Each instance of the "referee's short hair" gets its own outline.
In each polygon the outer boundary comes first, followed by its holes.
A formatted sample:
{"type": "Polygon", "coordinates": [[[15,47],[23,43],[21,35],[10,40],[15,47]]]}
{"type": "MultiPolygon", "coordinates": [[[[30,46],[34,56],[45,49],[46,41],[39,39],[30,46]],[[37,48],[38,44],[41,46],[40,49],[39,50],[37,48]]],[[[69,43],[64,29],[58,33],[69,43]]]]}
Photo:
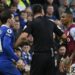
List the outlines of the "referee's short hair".
{"type": "Polygon", "coordinates": [[[32,9],[33,15],[34,15],[38,13],[42,13],[42,10],[43,8],[41,4],[34,4],[32,5],[32,9]]]}

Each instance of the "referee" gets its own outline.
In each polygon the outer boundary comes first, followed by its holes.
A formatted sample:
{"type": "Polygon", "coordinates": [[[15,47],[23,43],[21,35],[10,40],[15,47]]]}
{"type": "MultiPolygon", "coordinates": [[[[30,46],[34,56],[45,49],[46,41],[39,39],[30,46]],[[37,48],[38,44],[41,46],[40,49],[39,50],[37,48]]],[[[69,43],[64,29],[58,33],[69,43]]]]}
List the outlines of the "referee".
{"type": "Polygon", "coordinates": [[[47,19],[45,18],[47,17],[43,16],[43,9],[41,5],[39,4],[34,4],[32,8],[33,13],[33,17],[34,17],[32,22],[30,22],[24,31],[17,40],[15,46],[17,46],[21,43],[22,43],[24,39],[26,39],[29,34],[33,34],[32,35],[34,39],[33,44],[31,50],[33,53],[31,65],[30,75],[55,75],[54,72],[54,62],[53,58],[54,54],[53,52],[54,50],[53,46],[54,48],[53,39],[53,32],[62,37],[62,38],[66,38],[66,37],[61,30],[57,28],[57,27],[54,23],[47,19]]]}

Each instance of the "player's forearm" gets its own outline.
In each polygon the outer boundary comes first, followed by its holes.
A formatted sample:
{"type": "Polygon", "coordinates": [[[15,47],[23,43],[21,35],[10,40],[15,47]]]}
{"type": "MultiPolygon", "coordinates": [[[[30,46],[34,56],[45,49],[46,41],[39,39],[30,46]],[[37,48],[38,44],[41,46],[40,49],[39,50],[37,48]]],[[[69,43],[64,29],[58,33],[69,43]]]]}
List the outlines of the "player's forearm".
{"type": "Polygon", "coordinates": [[[67,38],[66,34],[64,34],[60,37],[62,37],[62,39],[66,39],[67,38]]]}
{"type": "Polygon", "coordinates": [[[17,47],[23,42],[24,42],[25,39],[26,41],[28,34],[26,33],[22,33],[15,43],[14,47],[16,48],[17,47]]]}
{"type": "Polygon", "coordinates": [[[6,46],[9,48],[6,48],[6,52],[7,56],[11,57],[9,58],[14,60],[17,61],[19,60],[19,58],[15,53],[12,47],[10,46],[6,46]]]}
{"type": "Polygon", "coordinates": [[[25,40],[19,37],[16,41],[14,45],[15,49],[16,48],[25,40]]]}
{"type": "Polygon", "coordinates": [[[18,55],[17,57],[16,54],[15,54],[12,46],[11,45],[11,39],[7,37],[4,37],[3,43],[4,51],[8,58],[11,59],[15,59],[13,60],[18,61],[19,57],[18,59],[18,55]]]}

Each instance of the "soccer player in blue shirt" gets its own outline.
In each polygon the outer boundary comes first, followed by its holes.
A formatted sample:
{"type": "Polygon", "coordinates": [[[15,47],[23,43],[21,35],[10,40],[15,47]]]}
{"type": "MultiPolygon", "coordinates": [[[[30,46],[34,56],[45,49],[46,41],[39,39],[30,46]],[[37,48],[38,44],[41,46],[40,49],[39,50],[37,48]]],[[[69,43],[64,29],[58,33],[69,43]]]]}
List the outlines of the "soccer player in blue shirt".
{"type": "Polygon", "coordinates": [[[19,57],[15,55],[13,47],[14,43],[14,36],[13,29],[15,22],[15,21],[11,14],[10,13],[10,12],[3,11],[0,16],[0,19],[2,23],[2,26],[0,28],[0,72],[4,75],[21,75],[17,68],[14,66],[13,61],[14,61],[18,64],[16,65],[20,65],[21,69],[24,65],[24,64],[22,60],[18,58],[19,57]]]}

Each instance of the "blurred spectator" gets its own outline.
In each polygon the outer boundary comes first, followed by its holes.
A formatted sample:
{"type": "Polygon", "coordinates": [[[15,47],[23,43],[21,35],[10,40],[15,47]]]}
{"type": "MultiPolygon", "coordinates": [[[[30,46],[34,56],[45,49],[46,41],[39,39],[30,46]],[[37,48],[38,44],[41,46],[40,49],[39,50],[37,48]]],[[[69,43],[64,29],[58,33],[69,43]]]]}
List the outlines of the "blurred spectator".
{"type": "Polygon", "coordinates": [[[28,45],[23,45],[22,48],[22,58],[25,63],[25,64],[30,65],[31,63],[32,57],[30,53],[29,54],[30,46],[28,45]]]}
{"type": "Polygon", "coordinates": [[[61,5],[59,9],[59,13],[60,15],[64,12],[68,10],[72,11],[71,6],[72,6],[72,2],[75,0],[61,0],[63,1],[60,0],[61,2],[60,1],[61,5]]]}
{"type": "Polygon", "coordinates": [[[15,4],[11,4],[10,9],[9,7],[10,12],[14,15],[18,15],[19,17],[19,11],[18,13],[17,6],[15,4]]]}
{"type": "Polygon", "coordinates": [[[1,0],[2,3],[8,6],[10,6],[11,2],[11,0],[1,0]]]}
{"type": "Polygon", "coordinates": [[[21,60],[21,50],[18,48],[15,49],[15,53],[21,60]]]}
{"type": "Polygon", "coordinates": [[[22,11],[26,9],[26,7],[23,1],[21,0],[13,0],[12,3],[13,4],[17,5],[17,9],[20,11],[22,11]]]}
{"type": "Polygon", "coordinates": [[[17,11],[17,6],[15,4],[11,4],[10,9],[11,13],[13,13],[17,11]]]}
{"type": "Polygon", "coordinates": [[[20,21],[21,29],[25,28],[25,27],[29,21],[32,21],[32,11],[30,7],[27,7],[25,11],[21,11],[20,16],[20,21]]]}
{"type": "Polygon", "coordinates": [[[0,5],[0,15],[2,11],[6,9],[5,8],[1,2],[0,5]]]}
{"type": "Polygon", "coordinates": [[[31,53],[28,51],[31,49],[30,45],[26,44],[25,43],[22,47],[21,45],[22,49],[22,59],[26,65],[25,66],[25,71],[26,75],[30,75],[29,72],[30,74],[30,69],[32,57],[31,53]]]}
{"type": "Polygon", "coordinates": [[[56,16],[57,19],[61,18],[59,17],[59,13],[57,4],[54,4],[53,1],[55,0],[47,0],[44,5],[44,9],[46,14],[47,5],[52,5],[54,9],[54,14],[53,12],[54,16],[56,16]]]}
{"type": "Polygon", "coordinates": [[[31,21],[32,21],[33,16],[32,15],[32,11],[31,7],[27,7],[26,11],[27,13],[27,18],[28,22],[31,21]]]}
{"type": "Polygon", "coordinates": [[[20,27],[21,31],[24,27],[25,26],[27,25],[27,12],[25,11],[21,11],[20,16],[20,23],[21,29],[20,27]]]}
{"type": "MultiPolygon", "coordinates": [[[[64,62],[63,62],[66,57],[67,57],[66,52],[66,46],[63,44],[59,46],[58,51],[58,68],[57,75],[66,75],[66,70],[65,69],[64,62]]],[[[66,61],[65,60],[65,62],[66,62],[66,61]]]]}
{"type": "Polygon", "coordinates": [[[49,19],[53,21],[57,20],[56,19],[56,17],[52,14],[54,13],[54,9],[52,5],[48,5],[46,11],[46,15],[48,18],[49,19]]]}
{"type": "Polygon", "coordinates": [[[66,52],[66,46],[64,44],[60,44],[62,45],[59,45],[58,52],[61,58],[62,57],[64,56],[65,58],[66,52]]]}
{"type": "Polygon", "coordinates": [[[14,15],[14,18],[16,22],[15,21],[15,26],[16,30],[19,30],[20,29],[20,25],[19,16],[18,15],[14,15]]]}
{"type": "Polygon", "coordinates": [[[8,10],[9,7],[6,0],[1,0],[0,3],[4,8],[4,10],[8,10]]]}
{"type": "Polygon", "coordinates": [[[21,33],[20,26],[20,22],[18,14],[16,14],[15,13],[14,18],[16,22],[15,21],[15,26],[14,26],[16,30],[14,30],[15,40],[16,42],[16,40],[20,34],[21,33]]]}
{"type": "MultiPolygon", "coordinates": [[[[15,49],[15,54],[21,59],[22,59],[21,55],[22,57],[21,49],[19,47],[15,49]]],[[[15,65],[18,69],[22,75],[26,72],[24,70],[26,69],[22,69],[18,68],[19,67],[15,64],[17,63],[14,63],[15,65]]],[[[25,68],[25,67],[24,66],[24,68],[25,68]]]]}
{"type": "Polygon", "coordinates": [[[31,3],[30,0],[22,0],[26,6],[26,7],[30,6],[31,3]]]}
{"type": "Polygon", "coordinates": [[[74,20],[75,18],[75,0],[72,0],[71,5],[71,10],[73,17],[74,20]]]}

